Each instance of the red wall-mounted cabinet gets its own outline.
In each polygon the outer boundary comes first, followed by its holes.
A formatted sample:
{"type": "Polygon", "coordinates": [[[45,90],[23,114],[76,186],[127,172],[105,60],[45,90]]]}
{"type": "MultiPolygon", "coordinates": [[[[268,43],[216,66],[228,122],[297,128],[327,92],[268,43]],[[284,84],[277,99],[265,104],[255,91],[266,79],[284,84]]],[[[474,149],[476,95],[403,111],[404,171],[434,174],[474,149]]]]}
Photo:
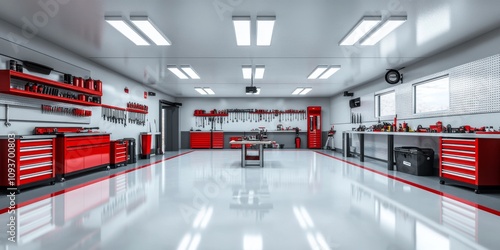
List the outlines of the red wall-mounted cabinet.
{"type": "Polygon", "coordinates": [[[321,127],[321,106],[309,106],[307,109],[307,143],[308,148],[313,149],[319,149],[321,148],[322,140],[321,136],[322,132],[321,127]]]}

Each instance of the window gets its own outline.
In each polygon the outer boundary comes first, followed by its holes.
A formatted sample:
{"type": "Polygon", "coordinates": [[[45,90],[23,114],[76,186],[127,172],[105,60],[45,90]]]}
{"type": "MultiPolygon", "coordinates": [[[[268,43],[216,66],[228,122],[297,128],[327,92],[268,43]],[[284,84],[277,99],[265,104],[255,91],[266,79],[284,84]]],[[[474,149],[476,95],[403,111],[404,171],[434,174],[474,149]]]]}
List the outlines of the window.
{"type": "Polygon", "coordinates": [[[396,114],[396,100],[395,91],[391,91],[389,92],[381,93],[375,95],[375,104],[376,102],[375,108],[376,106],[375,115],[376,117],[393,116],[396,114]]]}
{"type": "Polygon", "coordinates": [[[449,75],[440,77],[420,83],[415,84],[413,88],[414,90],[414,113],[418,114],[419,113],[431,112],[447,110],[449,109],[450,94],[449,91],[449,75]]]}

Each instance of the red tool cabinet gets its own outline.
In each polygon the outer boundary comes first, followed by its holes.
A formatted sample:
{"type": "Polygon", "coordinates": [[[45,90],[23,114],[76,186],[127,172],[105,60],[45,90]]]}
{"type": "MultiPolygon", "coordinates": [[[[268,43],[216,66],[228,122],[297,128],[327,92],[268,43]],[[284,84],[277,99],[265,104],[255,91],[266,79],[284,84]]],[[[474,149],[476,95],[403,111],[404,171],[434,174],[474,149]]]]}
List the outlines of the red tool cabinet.
{"type": "Polygon", "coordinates": [[[15,188],[19,193],[19,189],[36,185],[45,184],[54,184],[55,178],[55,136],[13,136],[5,136],[0,139],[0,153],[2,161],[0,163],[0,186],[8,188],[15,188]]]}
{"type": "Polygon", "coordinates": [[[223,149],[224,147],[224,133],[221,131],[214,131],[216,132],[212,132],[212,148],[215,149],[223,149]]]}
{"type": "Polygon", "coordinates": [[[440,184],[447,182],[468,187],[474,188],[476,193],[479,193],[481,188],[494,187],[500,187],[500,159],[498,155],[500,151],[500,139],[473,138],[440,138],[440,184]]]}
{"type": "Polygon", "coordinates": [[[121,165],[126,165],[127,160],[128,156],[128,141],[124,140],[116,140],[110,142],[110,163],[112,167],[117,167],[121,165]]]}
{"type": "Polygon", "coordinates": [[[99,133],[94,134],[90,133],[74,133],[66,134],[58,135],[57,139],[56,176],[57,180],[64,181],[66,176],[83,172],[102,167],[109,167],[110,159],[110,135],[99,133]]]}
{"type": "Polygon", "coordinates": [[[307,109],[308,124],[307,125],[307,138],[308,148],[313,149],[320,149],[322,146],[322,141],[321,118],[321,106],[309,106],[307,109]]]}
{"type": "Polygon", "coordinates": [[[191,148],[194,149],[210,149],[211,143],[211,133],[209,132],[204,132],[192,131],[190,134],[190,140],[191,148]]]}

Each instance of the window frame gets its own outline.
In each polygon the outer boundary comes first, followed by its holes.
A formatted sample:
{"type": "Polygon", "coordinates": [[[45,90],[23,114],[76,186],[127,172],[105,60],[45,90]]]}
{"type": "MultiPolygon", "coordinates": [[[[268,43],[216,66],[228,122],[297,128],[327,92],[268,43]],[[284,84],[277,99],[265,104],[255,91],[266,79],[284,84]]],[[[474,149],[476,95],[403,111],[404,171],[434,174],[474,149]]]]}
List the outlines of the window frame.
{"type": "Polygon", "coordinates": [[[374,109],[375,118],[391,118],[396,115],[396,104],[397,106],[396,90],[394,89],[386,89],[388,90],[381,91],[374,94],[374,100],[375,106],[374,104],[375,111],[374,109]],[[393,93],[394,93],[394,99],[395,97],[394,103],[395,101],[395,114],[382,116],[381,114],[380,103],[380,96],[381,96],[385,95],[393,93]]]}
{"type": "Polygon", "coordinates": [[[451,102],[450,80],[450,76],[449,74],[445,74],[439,76],[424,80],[417,83],[412,84],[412,95],[413,99],[412,103],[413,107],[412,110],[414,115],[423,115],[428,114],[441,113],[446,112],[450,110],[451,102]],[[443,79],[448,77],[448,107],[447,109],[431,111],[423,112],[417,112],[417,86],[418,86],[443,79]]]}

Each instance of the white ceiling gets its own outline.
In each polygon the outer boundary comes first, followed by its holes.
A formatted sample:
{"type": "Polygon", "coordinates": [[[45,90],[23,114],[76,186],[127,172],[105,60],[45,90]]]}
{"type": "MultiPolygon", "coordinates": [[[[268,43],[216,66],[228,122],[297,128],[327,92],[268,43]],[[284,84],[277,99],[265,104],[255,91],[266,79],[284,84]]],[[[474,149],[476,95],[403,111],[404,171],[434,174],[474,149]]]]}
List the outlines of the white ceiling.
{"type": "Polygon", "coordinates": [[[23,18],[32,21],[39,11],[44,11],[39,2],[59,3],[54,6],[47,25],[40,25],[37,35],[133,79],[176,97],[201,97],[193,87],[211,87],[216,93],[215,97],[246,97],[244,87],[251,84],[242,78],[241,64],[266,65],[265,78],[253,82],[262,89],[261,97],[290,97],[293,90],[301,86],[314,88],[307,96],[322,97],[331,96],[375,79],[381,79],[388,68],[400,68],[435,54],[500,26],[500,0],[469,1],[465,0],[318,0],[311,1],[297,0],[73,0],[48,0],[44,1],[1,1],[0,18],[20,27],[24,25],[23,18]],[[375,46],[338,46],[339,42],[364,15],[408,15],[408,21],[375,46]],[[132,14],[147,14],[172,42],[172,46],[154,46],[138,47],[105,22],[104,15],[118,15],[128,17],[132,14]],[[257,15],[276,15],[276,21],[272,43],[270,47],[237,47],[232,20],[232,15],[250,15],[254,21],[257,15]],[[199,80],[180,80],[165,68],[171,64],[190,64],[202,78],[199,80]],[[308,80],[307,76],[319,64],[341,65],[342,69],[327,80],[308,80]]]}

